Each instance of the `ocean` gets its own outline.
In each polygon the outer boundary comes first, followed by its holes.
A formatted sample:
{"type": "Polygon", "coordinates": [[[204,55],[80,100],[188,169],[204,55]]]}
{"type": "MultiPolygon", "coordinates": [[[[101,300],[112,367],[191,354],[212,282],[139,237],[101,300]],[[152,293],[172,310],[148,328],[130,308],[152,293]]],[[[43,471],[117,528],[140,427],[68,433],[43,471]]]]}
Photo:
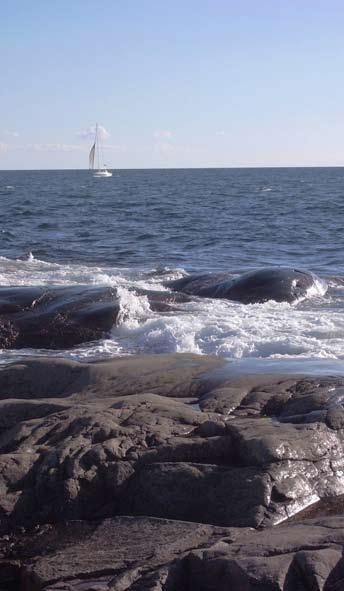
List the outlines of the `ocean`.
{"type": "Polygon", "coordinates": [[[17,360],[28,355],[57,355],[87,360],[138,353],[190,352],[217,355],[228,359],[234,371],[291,371],[321,373],[344,373],[344,168],[266,168],[259,169],[117,170],[111,178],[96,179],[87,171],[0,171],[0,286],[73,285],[109,285],[117,288],[123,313],[121,321],[106,338],[67,350],[55,351],[25,349],[0,351],[0,363],[17,360]],[[166,281],[190,273],[228,271],[235,276],[249,270],[271,266],[283,266],[312,271],[328,281],[329,289],[326,295],[313,297],[297,304],[269,302],[247,305],[229,301],[200,298],[177,304],[174,310],[162,312],[152,311],[147,298],[135,290],[164,290],[166,281]]]}

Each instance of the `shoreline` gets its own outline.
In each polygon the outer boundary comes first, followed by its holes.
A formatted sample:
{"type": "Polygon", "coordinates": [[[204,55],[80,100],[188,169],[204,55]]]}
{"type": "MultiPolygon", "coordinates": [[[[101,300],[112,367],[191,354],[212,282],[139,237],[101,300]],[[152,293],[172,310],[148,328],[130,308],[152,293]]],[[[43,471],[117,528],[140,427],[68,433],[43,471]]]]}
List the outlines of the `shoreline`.
{"type": "MultiPolygon", "coordinates": [[[[90,363],[81,363],[61,358],[28,358],[18,363],[0,367],[0,492],[1,524],[0,555],[0,584],[6,580],[7,589],[56,591],[66,581],[72,591],[148,589],[179,591],[198,581],[198,589],[210,590],[216,552],[229,565],[239,559],[241,571],[238,586],[252,578],[252,565],[245,567],[249,553],[258,570],[257,581],[275,580],[275,545],[283,546],[280,560],[289,566],[278,574],[284,586],[290,566],[306,542],[316,555],[320,543],[328,549],[344,537],[344,518],[338,517],[344,505],[344,408],[344,377],[300,374],[231,374],[230,365],[221,358],[188,354],[164,354],[121,357],[90,363]],[[87,556],[94,555],[86,569],[84,537],[88,538],[87,556]],[[160,543],[167,545],[164,558],[156,548],[160,543]],[[125,564],[118,561],[117,553],[127,553],[125,564]],[[100,543],[109,545],[106,553],[99,554],[100,543]],[[198,579],[201,565],[205,576],[198,579]],[[265,559],[261,553],[262,543],[265,547],[265,559]],[[329,526],[334,538],[329,542],[329,526]],[[287,545],[293,539],[292,549],[287,545]]],[[[233,566],[228,566],[227,582],[233,578],[233,566]]]]}

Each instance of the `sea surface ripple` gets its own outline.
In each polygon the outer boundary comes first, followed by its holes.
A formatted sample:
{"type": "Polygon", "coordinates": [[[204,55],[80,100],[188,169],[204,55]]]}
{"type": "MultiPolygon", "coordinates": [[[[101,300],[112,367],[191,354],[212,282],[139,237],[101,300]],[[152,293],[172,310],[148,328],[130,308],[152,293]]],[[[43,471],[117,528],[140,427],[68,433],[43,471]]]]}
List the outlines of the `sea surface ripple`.
{"type": "MultiPolygon", "coordinates": [[[[121,292],[121,302],[128,312],[126,319],[107,339],[58,354],[83,358],[97,358],[141,352],[190,351],[220,355],[232,360],[243,369],[284,367],[304,370],[342,372],[344,353],[344,170],[340,168],[277,168],[263,169],[119,170],[109,179],[95,179],[86,171],[0,171],[0,285],[104,284],[116,286],[121,292]],[[328,295],[293,306],[271,302],[247,306],[233,302],[197,298],[169,313],[151,312],[146,296],[135,294],[135,288],[164,289],[163,281],[194,272],[229,271],[235,275],[255,268],[278,265],[310,270],[327,279],[330,285],[328,295]]],[[[0,361],[6,362],[28,354],[48,354],[37,351],[2,351],[0,361]]]]}

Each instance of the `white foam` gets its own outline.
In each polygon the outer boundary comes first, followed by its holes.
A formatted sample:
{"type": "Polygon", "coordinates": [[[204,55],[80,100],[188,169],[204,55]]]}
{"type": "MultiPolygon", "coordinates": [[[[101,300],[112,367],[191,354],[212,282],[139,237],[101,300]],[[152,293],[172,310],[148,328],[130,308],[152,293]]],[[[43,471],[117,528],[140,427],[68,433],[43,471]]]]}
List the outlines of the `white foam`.
{"type": "Polygon", "coordinates": [[[140,321],[125,320],[120,328],[114,328],[112,338],[121,349],[132,353],[142,351],[153,353],[166,352],[193,352],[219,355],[234,359],[253,358],[280,358],[307,357],[329,359],[344,358],[343,340],[344,336],[344,319],[341,313],[328,310],[319,314],[319,308],[314,309],[296,308],[290,305],[271,302],[246,306],[242,304],[217,300],[203,300],[202,302],[182,304],[180,313],[157,316],[145,309],[140,317],[140,321]]]}
{"type": "Polygon", "coordinates": [[[115,343],[120,348],[122,352],[135,353],[141,352],[152,353],[185,352],[202,353],[195,340],[196,332],[190,330],[190,327],[183,318],[175,316],[170,318],[160,317],[151,318],[140,324],[133,326],[132,320],[113,330],[112,336],[115,343]]]}
{"type": "Polygon", "coordinates": [[[325,295],[328,289],[328,286],[327,282],[318,277],[314,275],[313,276],[313,284],[308,288],[307,293],[307,298],[320,296],[321,297],[325,295]]]}
{"type": "MultiPolygon", "coordinates": [[[[343,290],[339,287],[331,288],[331,293],[324,298],[324,284],[318,281],[310,291],[314,299],[293,305],[271,301],[263,304],[245,305],[230,301],[196,298],[190,302],[174,304],[172,312],[156,313],[151,310],[148,299],[145,295],[137,295],[135,289],[165,290],[164,281],[184,275],[183,269],[167,269],[139,270],[123,268],[79,265],[61,265],[36,259],[34,254],[25,260],[11,260],[0,256],[0,285],[69,285],[82,284],[115,286],[118,291],[120,303],[119,325],[112,330],[111,338],[83,345],[63,354],[80,358],[95,358],[139,352],[155,353],[168,352],[189,352],[220,355],[234,360],[253,359],[300,359],[304,358],[336,360],[344,359],[344,339],[343,290]]],[[[13,354],[8,352],[5,357],[13,354]]]]}
{"type": "Polygon", "coordinates": [[[63,265],[38,259],[30,252],[25,257],[18,259],[10,259],[0,256],[0,285],[4,286],[35,285],[65,285],[86,284],[93,285],[97,284],[113,286],[123,285],[146,289],[156,289],[165,290],[161,282],[181,278],[186,272],[181,268],[171,269],[165,267],[147,271],[125,268],[89,266],[85,265],[63,265]]]}
{"type": "Polygon", "coordinates": [[[117,287],[117,293],[119,298],[120,310],[119,316],[117,321],[120,325],[127,321],[127,327],[133,328],[137,327],[141,321],[151,314],[151,310],[149,304],[148,299],[145,295],[138,296],[133,292],[124,287],[117,287]]]}

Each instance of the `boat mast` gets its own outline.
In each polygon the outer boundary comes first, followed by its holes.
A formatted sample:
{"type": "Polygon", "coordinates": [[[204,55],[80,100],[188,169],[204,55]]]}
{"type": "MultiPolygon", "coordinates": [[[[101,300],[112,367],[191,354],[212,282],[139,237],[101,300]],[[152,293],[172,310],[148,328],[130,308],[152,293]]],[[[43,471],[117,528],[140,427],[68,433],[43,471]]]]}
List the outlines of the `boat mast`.
{"type": "Polygon", "coordinates": [[[99,171],[100,169],[99,150],[98,132],[98,123],[96,123],[95,141],[96,146],[97,160],[97,167],[99,171]]]}

